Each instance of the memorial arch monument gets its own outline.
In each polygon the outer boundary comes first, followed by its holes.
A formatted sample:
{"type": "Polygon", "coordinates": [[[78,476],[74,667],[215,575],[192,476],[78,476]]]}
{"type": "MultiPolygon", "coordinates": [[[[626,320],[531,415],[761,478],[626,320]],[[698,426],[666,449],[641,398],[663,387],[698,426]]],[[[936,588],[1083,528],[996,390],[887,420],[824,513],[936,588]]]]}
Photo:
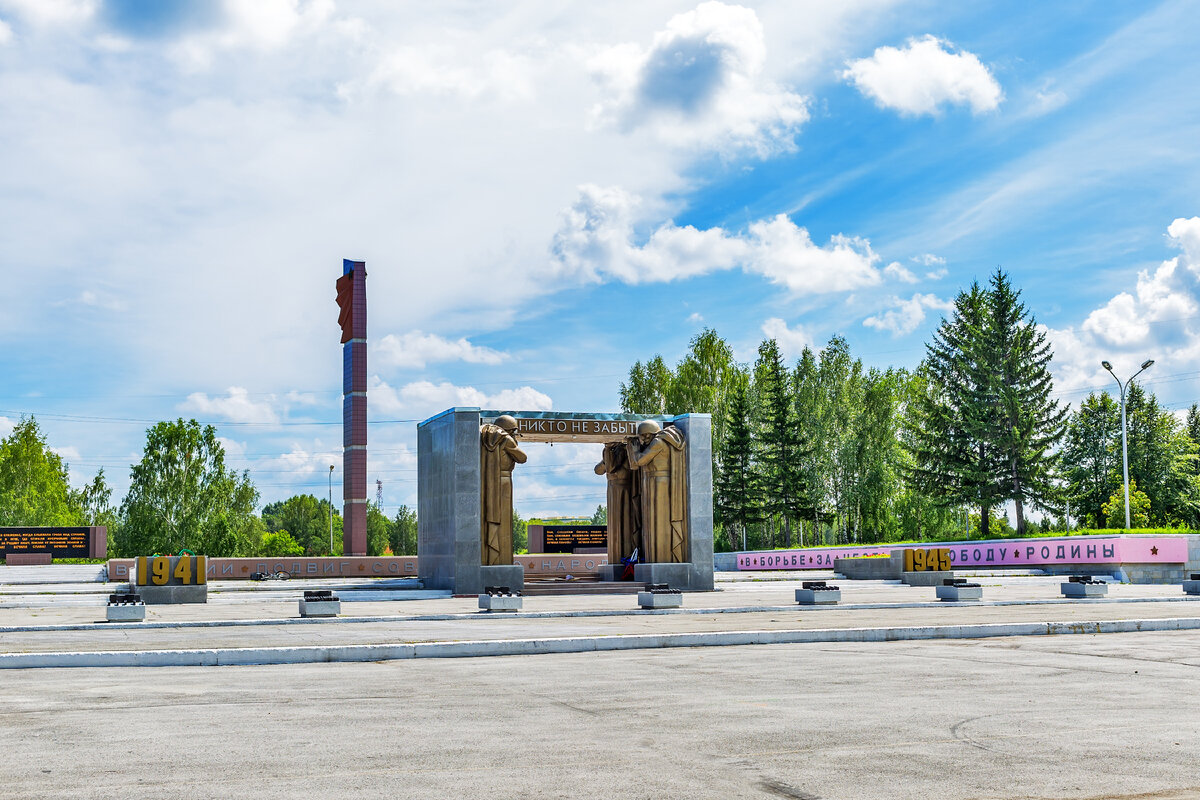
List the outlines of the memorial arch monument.
{"type": "Polygon", "coordinates": [[[602,459],[588,472],[607,482],[609,563],[601,578],[617,579],[625,568],[621,561],[637,554],[633,580],[689,590],[713,590],[711,420],[707,414],[654,417],[626,414],[500,411],[453,407],[418,424],[418,571],[426,588],[449,589],[458,594],[476,594],[488,586],[523,587],[523,567],[512,562],[512,488],[529,456],[520,448],[524,442],[604,444],[602,459]]]}

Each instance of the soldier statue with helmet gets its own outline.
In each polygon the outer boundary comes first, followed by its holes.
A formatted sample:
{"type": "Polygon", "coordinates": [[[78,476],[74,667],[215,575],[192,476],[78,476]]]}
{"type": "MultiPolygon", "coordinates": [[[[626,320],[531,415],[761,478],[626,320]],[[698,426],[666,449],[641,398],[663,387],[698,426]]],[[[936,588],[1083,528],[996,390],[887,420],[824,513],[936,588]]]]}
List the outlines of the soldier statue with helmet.
{"type": "Polygon", "coordinates": [[[627,440],[628,466],[639,473],[639,489],[641,508],[641,539],[644,550],[642,560],[653,563],[679,563],[688,561],[687,468],[685,458],[685,442],[683,432],[672,424],[664,428],[655,420],[644,420],[637,425],[637,437],[627,440]]]}
{"type": "Polygon", "coordinates": [[[483,565],[511,565],[513,561],[513,500],[512,471],[515,465],[525,463],[528,457],[518,446],[518,425],[515,418],[507,414],[497,417],[493,422],[480,425],[481,507],[481,556],[483,565]]]}

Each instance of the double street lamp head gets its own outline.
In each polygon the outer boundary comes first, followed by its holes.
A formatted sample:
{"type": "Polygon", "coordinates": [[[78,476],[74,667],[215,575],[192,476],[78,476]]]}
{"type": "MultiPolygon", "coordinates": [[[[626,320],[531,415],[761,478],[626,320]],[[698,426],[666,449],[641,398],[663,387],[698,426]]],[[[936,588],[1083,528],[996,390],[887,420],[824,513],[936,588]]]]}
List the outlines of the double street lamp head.
{"type": "MultiPolygon", "coordinates": [[[[1140,365],[1140,371],[1147,369],[1155,363],[1155,359],[1148,359],[1140,365]]],[[[1111,373],[1112,373],[1112,366],[1110,362],[1104,359],[1101,363],[1103,368],[1111,373]]]]}

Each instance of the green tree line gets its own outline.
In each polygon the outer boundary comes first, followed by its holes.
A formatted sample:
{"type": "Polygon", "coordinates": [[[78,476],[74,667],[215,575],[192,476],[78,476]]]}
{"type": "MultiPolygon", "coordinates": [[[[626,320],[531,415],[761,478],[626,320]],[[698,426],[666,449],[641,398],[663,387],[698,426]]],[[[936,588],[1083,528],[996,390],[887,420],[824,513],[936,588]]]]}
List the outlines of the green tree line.
{"type": "MultiPolygon", "coordinates": [[[[239,474],[225,466],[225,452],[214,427],[191,420],[161,421],[148,430],[142,459],[131,467],[131,486],[120,504],[115,506],[103,470],[79,491],[70,486],[68,465],[49,446],[34,417],[20,419],[9,436],[0,441],[0,526],[108,526],[109,557],[123,557],[188,550],[213,556],[341,555],[342,549],[342,518],[329,502],[306,493],[268,504],[258,513],[259,494],[246,470],[239,474]]],[[[370,502],[367,517],[369,555],[415,555],[417,551],[416,512],[402,505],[391,518],[370,502]]]]}
{"type": "MultiPolygon", "coordinates": [[[[761,549],[822,544],[951,539],[1030,534],[1043,529],[1064,529],[1070,512],[1073,526],[1124,526],[1119,403],[1106,393],[1091,394],[1073,412],[1054,398],[1050,344],[1006,274],[997,269],[988,282],[962,291],[926,346],[926,356],[915,370],[867,368],[839,335],[817,350],[806,346],[794,363],[786,363],[775,339],[762,341],[753,364],[736,363],[731,347],[711,328],[695,337],[685,357],[673,368],[660,355],[634,365],[619,390],[624,411],[642,414],[712,413],[713,417],[715,544],[719,549],[761,549]],[[1026,518],[1031,508],[1041,513],[1040,526],[1026,518]],[[1016,513],[1011,522],[1003,510],[1010,505],[1016,513]]],[[[1130,477],[1135,524],[1176,527],[1200,525],[1200,409],[1193,405],[1185,423],[1158,406],[1154,396],[1135,384],[1127,393],[1130,477]]]]}

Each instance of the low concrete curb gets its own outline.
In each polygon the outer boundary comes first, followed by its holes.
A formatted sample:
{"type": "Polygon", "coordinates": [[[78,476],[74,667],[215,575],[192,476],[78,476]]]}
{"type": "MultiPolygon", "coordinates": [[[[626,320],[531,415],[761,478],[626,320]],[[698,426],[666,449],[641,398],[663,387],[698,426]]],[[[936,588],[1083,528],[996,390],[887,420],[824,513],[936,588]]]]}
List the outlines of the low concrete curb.
{"type": "Polygon", "coordinates": [[[1200,618],[983,624],[975,625],[832,629],[792,631],[753,631],[507,640],[302,647],[201,649],[185,650],[22,653],[0,654],[0,669],[88,667],[140,667],[262,665],[399,660],[422,658],[460,658],[571,653],[687,647],[711,647],[780,644],[871,642],[943,639],[967,639],[1020,636],[1200,630],[1200,618]]]}
{"type": "MultiPolygon", "coordinates": [[[[157,621],[135,623],[83,623],[7,626],[0,626],[0,635],[9,633],[57,632],[129,629],[165,629],[247,627],[293,625],[427,622],[463,620],[508,619],[513,617],[472,611],[472,612],[410,615],[345,616],[333,618],[293,617],[229,620],[157,621]]],[[[810,612],[932,608],[947,608],[949,603],[934,600],[908,603],[865,603],[830,605],[738,606],[701,608],[649,609],[603,609],[562,611],[521,612],[521,620],[604,617],[641,617],[653,615],[711,615],[724,614],[810,612]]],[[[1118,598],[1107,597],[1090,599],[1086,605],[1144,603],[1200,603],[1200,596],[1181,595],[1168,597],[1118,598]]],[[[1024,600],[978,601],[971,603],[972,608],[1044,605],[1079,605],[1076,599],[1058,597],[1047,599],[1024,600]]]]}

